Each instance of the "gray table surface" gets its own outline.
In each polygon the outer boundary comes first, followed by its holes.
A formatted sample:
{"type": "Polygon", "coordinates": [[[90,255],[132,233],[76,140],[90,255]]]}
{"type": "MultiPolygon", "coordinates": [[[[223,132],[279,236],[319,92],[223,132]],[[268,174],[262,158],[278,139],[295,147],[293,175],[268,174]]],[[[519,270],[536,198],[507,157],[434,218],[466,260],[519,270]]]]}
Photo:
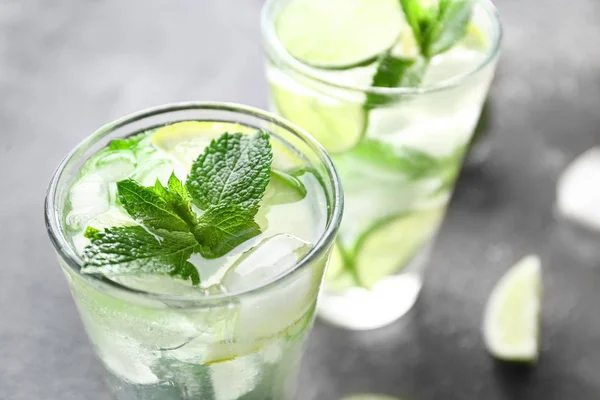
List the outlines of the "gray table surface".
{"type": "MultiPolygon", "coordinates": [[[[489,158],[479,166],[467,168],[462,175],[432,260],[420,300],[407,320],[376,331],[355,334],[317,322],[306,354],[298,398],[312,400],[334,400],[353,391],[386,393],[417,400],[442,399],[595,399],[600,389],[600,305],[599,236],[573,228],[554,216],[555,184],[561,170],[582,151],[600,142],[600,5],[598,0],[498,0],[506,31],[504,49],[492,95],[489,158]],[[529,252],[539,252],[545,265],[541,358],[536,368],[514,368],[494,362],[484,351],[479,327],[484,303],[495,282],[510,264],[529,252]]],[[[258,22],[261,0],[129,0],[5,0],[0,2],[0,353],[0,399],[21,400],[52,399],[77,400],[104,400],[109,398],[100,378],[101,365],[95,360],[45,231],[42,214],[44,193],[54,167],[73,146],[101,124],[135,110],[172,101],[208,99],[241,102],[264,107],[266,96],[258,22]]]]}

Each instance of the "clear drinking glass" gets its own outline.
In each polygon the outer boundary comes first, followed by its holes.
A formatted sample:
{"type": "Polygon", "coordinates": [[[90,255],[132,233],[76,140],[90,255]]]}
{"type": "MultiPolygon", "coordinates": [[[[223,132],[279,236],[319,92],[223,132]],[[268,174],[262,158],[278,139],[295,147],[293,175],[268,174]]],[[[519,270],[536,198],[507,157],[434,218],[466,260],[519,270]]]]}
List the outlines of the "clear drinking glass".
{"type": "Polygon", "coordinates": [[[433,58],[421,87],[378,87],[370,85],[377,64],[335,69],[321,69],[304,64],[289,53],[277,36],[276,23],[279,13],[294,0],[268,0],[263,8],[262,27],[271,110],[304,128],[320,142],[330,154],[339,173],[345,195],[345,212],[326,278],[324,293],[319,303],[319,315],[332,323],[352,329],[370,329],[386,325],[401,317],[412,307],[422,286],[423,269],[439,228],[494,74],[502,36],[501,25],[493,5],[488,0],[476,0],[474,4],[472,35],[476,41],[433,58]],[[481,46],[472,52],[467,46],[481,46]]]}
{"type": "Polygon", "coordinates": [[[331,161],[320,145],[302,130],[280,118],[250,107],[221,103],[182,103],[146,110],[126,117],[101,128],[76,147],[59,166],[51,182],[46,200],[46,220],[49,233],[90,340],[106,369],[107,383],[117,399],[258,399],[290,399],[293,395],[298,368],[307,336],[312,326],[317,297],[342,213],[342,197],[338,178],[331,161]],[[69,239],[65,218],[67,194],[83,163],[92,155],[107,145],[110,141],[163,125],[188,120],[231,122],[266,130],[302,159],[321,183],[327,204],[327,221],[323,221],[324,231],[317,243],[296,265],[281,276],[259,286],[227,294],[184,296],[171,296],[145,292],[126,287],[106,278],[81,273],[82,260],[69,239]]]}

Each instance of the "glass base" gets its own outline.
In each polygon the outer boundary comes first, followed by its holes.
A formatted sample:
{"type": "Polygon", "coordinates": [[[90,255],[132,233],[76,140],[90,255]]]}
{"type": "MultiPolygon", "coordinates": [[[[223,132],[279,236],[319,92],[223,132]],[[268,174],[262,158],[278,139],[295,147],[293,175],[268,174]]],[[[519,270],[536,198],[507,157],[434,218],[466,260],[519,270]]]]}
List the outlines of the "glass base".
{"type": "Polygon", "coordinates": [[[318,311],[319,316],[332,324],[349,329],[358,330],[366,330],[379,328],[388,325],[402,317],[411,309],[415,302],[422,286],[422,279],[419,273],[405,273],[388,277],[377,283],[371,290],[355,287],[340,293],[330,293],[324,292],[319,300],[318,311]]]}

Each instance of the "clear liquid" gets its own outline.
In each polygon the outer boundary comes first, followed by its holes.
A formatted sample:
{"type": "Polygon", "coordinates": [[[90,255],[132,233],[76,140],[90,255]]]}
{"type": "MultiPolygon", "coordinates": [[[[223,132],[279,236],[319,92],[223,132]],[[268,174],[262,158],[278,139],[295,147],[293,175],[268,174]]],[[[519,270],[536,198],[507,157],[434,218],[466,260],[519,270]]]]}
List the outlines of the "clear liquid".
{"type": "MultiPolygon", "coordinates": [[[[285,399],[291,396],[303,344],[312,323],[317,294],[326,259],[319,259],[264,289],[241,296],[233,296],[218,300],[198,300],[198,307],[182,307],[179,302],[132,296],[105,288],[99,290],[65,267],[67,278],[92,343],[107,370],[107,383],[118,399],[207,399],[224,400],[247,399],[285,399]]],[[[303,197],[292,187],[272,178],[255,219],[263,232],[220,258],[209,260],[195,254],[189,259],[199,271],[202,283],[196,288],[189,282],[162,276],[108,276],[112,281],[146,292],[179,296],[197,296],[229,293],[255,287],[286,273],[304,256],[323,233],[327,216],[327,204],[323,188],[302,159],[282,143],[273,146],[274,156],[273,169],[281,168],[298,179],[307,191],[303,197]]],[[[65,223],[75,249],[81,253],[90,242],[82,235],[89,225],[99,229],[135,223],[117,200],[116,181],[132,178],[149,187],[158,178],[164,185],[173,171],[184,182],[191,162],[210,141],[189,138],[176,145],[185,152],[168,152],[152,143],[152,130],[131,150],[101,150],[86,162],[70,191],[65,223]]],[[[219,133],[236,131],[240,125],[213,122],[208,128],[219,133]]]]}

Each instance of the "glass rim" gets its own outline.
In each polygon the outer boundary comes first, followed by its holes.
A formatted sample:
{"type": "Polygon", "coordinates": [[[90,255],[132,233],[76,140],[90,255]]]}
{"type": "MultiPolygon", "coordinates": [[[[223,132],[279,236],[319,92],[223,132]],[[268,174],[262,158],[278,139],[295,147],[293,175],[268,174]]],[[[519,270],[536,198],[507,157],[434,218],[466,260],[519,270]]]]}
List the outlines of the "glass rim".
{"type": "MultiPolygon", "coordinates": [[[[62,160],[54,172],[47,190],[44,204],[46,229],[57,254],[77,275],[88,283],[130,294],[161,300],[184,302],[191,302],[221,300],[261,291],[275,284],[313,261],[321,255],[328,245],[332,245],[341,222],[343,207],[343,195],[339,176],[329,155],[316,139],[295,124],[261,109],[232,102],[220,102],[200,101],[171,103],[155,107],[147,108],[120,118],[101,127],[88,136],[73,148],[62,160]],[[83,261],[66,238],[61,216],[58,211],[56,199],[58,185],[62,180],[65,169],[70,162],[81,156],[80,150],[93,145],[103,137],[117,129],[152,116],[173,112],[191,110],[225,111],[239,113],[273,123],[299,138],[310,147],[324,164],[332,183],[333,204],[327,204],[331,209],[324,231],[309,252],[291,268],[285,272],[257,285],[228,293],[191,296],[183,296],[154,293],[128,287],[97,274],[85,274],[80,271],[83,261]]],[[[268,132],[276,136],[276,133],[268,132]]]]}
{"type": "Polygon", "coordinates": [[[274,26],[274,20],[271,14],[274,7],[285,0],[266,0],[261,11],[261,30],[264,42],[264,50],[269,58],[273,57],[277,59],[276,64],[280,64],[308,79],[333,88],[346,91],[386,96],[394,96],[410,94],[424,94],[452,88],[459,85],[468,78],[482,70],[495,59],[500,50],[503,34],[503,30],[498,11],[491,0],[475,0],[473,4],[480,4],[493,23],[492,29],[493,33],[492,43],[483,60],[466,71],[431,85],[416,87],[381,87],[346,84],[334,82],[315,73],[314,69],[292,56],[278,38],[274,26]]]}

